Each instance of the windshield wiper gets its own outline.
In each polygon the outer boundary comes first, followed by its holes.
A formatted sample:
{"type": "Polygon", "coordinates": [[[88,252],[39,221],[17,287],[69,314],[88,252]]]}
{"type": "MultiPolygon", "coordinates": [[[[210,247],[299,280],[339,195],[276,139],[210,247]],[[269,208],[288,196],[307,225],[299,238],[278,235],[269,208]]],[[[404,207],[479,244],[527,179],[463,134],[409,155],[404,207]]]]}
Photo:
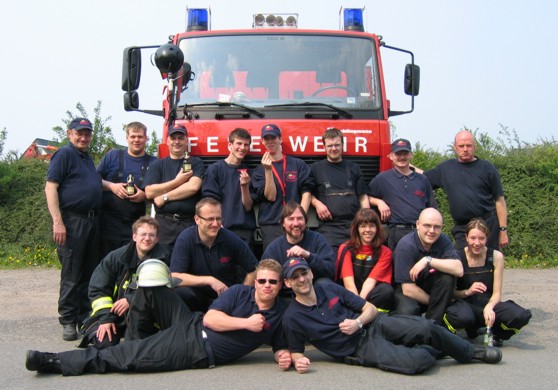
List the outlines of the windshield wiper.
{"type": "Polygon", "coordinates": [[[189,107],[207,106],[230,107],[236,107],[241,108],[261,118],[265,117],[265,113],[264,113],[253,108],[242,104],[231,102],[210,102],[206,103],[186,104],[185,103],[183,111],[187,117],[192,116],[187,111],[189,107]]]}
{"type": "Polygon", "coordinates": [[[337,107],[336,106],[324,103],[316,102],[305,102],[301,103],[292,103],[284,104],[268,105],[264,107],[302,107],[307,106],[326,107],[338,113],[343,115],[349,119],[353,117],[352,113],[337,107]]]}

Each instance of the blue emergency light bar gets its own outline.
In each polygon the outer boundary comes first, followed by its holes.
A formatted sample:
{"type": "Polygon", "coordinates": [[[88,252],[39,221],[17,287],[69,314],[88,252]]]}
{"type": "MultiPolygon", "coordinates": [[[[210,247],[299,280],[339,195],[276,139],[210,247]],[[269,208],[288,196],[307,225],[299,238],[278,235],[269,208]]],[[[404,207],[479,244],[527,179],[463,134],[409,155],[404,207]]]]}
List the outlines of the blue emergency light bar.
{"type": "Polygon", "coordinates": [[[208,31],[210,24],[210,9],[200,9],[196,8],[188,9],[187,7],[187,26],[186,31],[190,32],[191,31],[208,31]]]}
{"type": "Polygon", "coordinates": [[[342,8],[343,12],[343,29],[346,31],[359,31],[364,32],[364,23],[363,16],[364,8],[360,9],[361,8],[342,8]]]}

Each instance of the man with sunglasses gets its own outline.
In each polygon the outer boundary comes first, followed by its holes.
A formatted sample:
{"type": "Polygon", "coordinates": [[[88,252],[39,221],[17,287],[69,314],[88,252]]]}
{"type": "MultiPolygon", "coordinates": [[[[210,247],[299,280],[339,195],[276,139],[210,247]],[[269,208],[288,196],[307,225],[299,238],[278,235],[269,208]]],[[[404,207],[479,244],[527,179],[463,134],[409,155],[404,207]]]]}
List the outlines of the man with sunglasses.
{"type": "Polygon", "coordinates": [[[443,325],[445,311],[452,298],[457,277],[463,276],[463,267],[459,256],[449,237],[442,233],[443,218],[440,212],[433,208],[426,208],[420,214],[419,218],[416,222],[416,230],[403,237],[399,242],[394,253],[394,280],[396,284],[396,310],[397,314],[420,315],[425,312],[425,317],[436,321],[439,325],[443,325]]]}
{"type": "Polygon", "coordinates": [[[283,316],[283,327],[291,355],[292,363],[298,373],[307,373],[311,362],[304,354],[306,343],[310,343],[324,353],[346,364],[380,368],[384,370],[407,374],[417,374],[425,371],[434,365],[436,360],[445,356],[450,356],[461,363],[468,363],[474,359],[493,364],[498,363],[502,357],[501,351],[494,347],[487,347],[472,344],[431,321],[418,316],[390,315],[379,313],[374,305],[337,284],[313,284],[313,273],[306,261],[300,258],[290,260],[283,265],[283,276],[285,285],[293,290],[295,296],[283,316]]]}
{"type": "MultiPolygon", "coordinates": [[[[275,260],[265,259],[258,264],[256,272],[256,283],[251,286],[237,285],[233,286],[217,298],[203,318],[201,313],[192,312],[168,286],[172,283],[169,277],[154,286],[138,288],[133,301],[139,303],[131,307],[130,322],[141,320],[128,326],[140,330],[145,318],[156,319],[162,331],[143,338],[137,337],[115,346],[100,350],[92,348],[55,353],[28,351],[26,358],[26,369],[43,373],[60,373],[67,377],[86,373],[129,372],[154,372],[213,367],[228,363],[253,351],[263,344],[271,346],[280,370],[287,370],[291,365],[291,359],[282,330],[281,319],[286,306],[277,297],[282,284],[281,276],[282,266],[275,260]]],[[[140,269],[139,284],[142,278],[140,269]]]]}
{"type": "Polygon", "coordinates": [[[192,311],[206,311],[212,302],[232,285],[240,283],[247,285],[253,285],[255,276],[255,268],[258,261],[246,243],[234,233],[227,229],[222,227],[222,207],[219,201],[212,198],[207,197],[200,200],[196,205],[194,218],[196,225],[182,231],[177,238],[171,258],[171,264],[170,268],[173,276],[182,279],[176,290],[192,311]]]}

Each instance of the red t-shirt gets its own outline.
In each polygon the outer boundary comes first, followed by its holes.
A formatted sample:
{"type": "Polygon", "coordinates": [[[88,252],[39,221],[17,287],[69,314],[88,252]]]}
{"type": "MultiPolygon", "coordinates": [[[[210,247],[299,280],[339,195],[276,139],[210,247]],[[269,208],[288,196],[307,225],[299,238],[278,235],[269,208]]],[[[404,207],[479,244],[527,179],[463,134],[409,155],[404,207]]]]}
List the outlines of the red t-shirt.
{"type": "MultiPolygon", "coordinates": [[[[383,245],[380,247],[381,252],[378,261],[368,276],[368,278],[372,278],[379,282],[383,282],[391,284],[392,280],[393,267],[392,266],[392,251],[387,247],[383,245]]],[[[339,260],[342,261],[341,273],[340,278],[354,276],[353,264],[350,251],[346,251],[344,258],[339,260]]],[[[365,245],[360,247],[356,254],[357,261],[358,259],[364,260],[369,256],[373,256],[373,252],[372,247],[368,245],[365,245]]],[[[343,252],[343,248],[348,244],[344,243],[339,247],[338,256],[343,252]]]]}

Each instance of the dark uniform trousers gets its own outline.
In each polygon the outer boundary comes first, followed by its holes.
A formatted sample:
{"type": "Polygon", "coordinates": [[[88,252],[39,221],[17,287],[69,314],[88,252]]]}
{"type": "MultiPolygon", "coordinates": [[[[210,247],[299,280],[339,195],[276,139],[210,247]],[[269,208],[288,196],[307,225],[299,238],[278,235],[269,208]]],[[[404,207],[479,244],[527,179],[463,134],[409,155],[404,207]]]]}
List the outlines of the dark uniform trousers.
{"type": "MultiPolygon", "coordinates": [[[[494,324],[492,328],[494,336],[504,340],[508,340],[514,335],[518,333],[520,329],[528,323],[532,315],[530,310],[525,309],[518,305],[514,301],[510,301],[500,302],[494,306],[494,311],[496,316],[494,324]]],[[[469,332],[472,330],[477,330],[485,325],[483,310],[484,306],[472,304],[464,300],[460,299],[447,308],[445,319],[453,329],[465,329],[470,331],[467,333],[476,334],[476,332],[469,332]]]]}
{"type": "Polygon", "coordinates": [[[61,324],[81,324],[88,316],[90,309],[90,302],[88,296],[88,287],[91,276],[100,261],[99,250],[99,237],[100,237],[98,216],[93,212],[89,215],[80,215],[63,211],[62,216],[66,231],[66,245],[56,247],[61,265],[61,274],[60,291],[58,304],[59,320],[61,324]]]}
{"type": "Polygon", "coordinates": [[[426,318],[435,320],[439,325],[444,325],[443,317],[447,308],[451,301],[456,282],[456,278],[451,275],[437,271],[431,273],[432,269],[426,268],[420,274],[415,284],[429,294],[429,305],[422,305],[415,300],[404,295],[401,286],[397,288],[395,293],[396,309],[397,314],[414,315],[420,316],[424,311],[426,318]]]}
{"type": "Polygon", "coordinates": [[[210,360],[202,338],[201,313],[191,312],[173,290],[163,286],[164,287],[138,288],[131,305],[128,320],[128,325],[125,342],[102,350],[91,347],[86,349],[58,353],[63,375],[68,376],[86,373],[101,373],[127,371],[144,372],[173,371],[194,368],[208,368],[210,360]],[[161,330],[152,335],[153,323],[157,323],[161,330]]]}
{"type": "Polygon", "coordinates": [[[474,355],[474,346],[467,341],[451,333],[431,320],[416,316],[396,315],[390,315],[379,313],[372,323],[363,332],[363,336],[360,344],[356,351],[355,357],[361,366],[376,367],[386,370],[407,374],[419,374],[434,365],[436,360],[448,355],[461,363],[471,362],[474,355]]]}

